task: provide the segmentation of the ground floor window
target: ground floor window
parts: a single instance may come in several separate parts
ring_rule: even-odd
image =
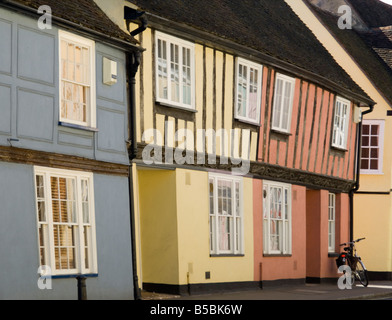
[[[94,220],[94,208],[93,177],[91,173],[40,167],[35,167],[36,209],[37,215],[38,237],[40,266],[50,266],[52,275],[83,273],[97,273],[95,229]]]
[[[242,197],[242,178],[225,175],[210,173],[209,178],[210,218],[209,222],[210,228],[210,254],[243,254],[243,220]]]
[[[336,201],[336,195],[333,193],[329,193],[328,214],[328,251],[331,252],[335,252],[335,230],[336,210],[336,205],[335,207]]]
[[[290,185],[276,182],[264,181],[263,184],[263,250],[264,254],[291,254],[291,187]]]

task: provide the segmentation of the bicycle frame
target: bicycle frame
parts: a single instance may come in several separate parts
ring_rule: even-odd
[[[350,268],[352,272],[365,287],[368,283],[367,272],[366,268],[362,261],[360,256],[357,255],[356,250],[355,243],[364,239],[366,238],[362,238],[346,243],[340,244],[340,247],[341,246],[345,245],[344,249],[344,253],[342,252],[339,257],[341,256],[344,257],[347,264]],[[358,267],[359,265],[362,270],[357,271],[357,265]]]

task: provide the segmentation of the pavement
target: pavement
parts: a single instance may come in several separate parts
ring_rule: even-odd
[[[368,286],[364,287],[360,284],[356,282],[352,285],[351,289],[339,289],[338,283],[292,285],[269,287],[261,289],[248,290],[244,291],[211,293],[190,295],[184,295],[180,296],[176,295],[162,294],[150,292],[142,292],[142,300],[392,300],[392,281],[370,281]]]

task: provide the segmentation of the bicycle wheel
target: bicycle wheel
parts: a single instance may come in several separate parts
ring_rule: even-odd
[[[355,274],[360,283],[365,287],[369,286],[368,285],[368,276],[367,271],[364,265],[360,259],[358,259],[356,265]]]

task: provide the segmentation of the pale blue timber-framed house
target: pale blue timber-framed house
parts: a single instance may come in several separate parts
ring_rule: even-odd
[[[132,101],[129,82],[137,68],[137,61],[142,49],[134,38],[114,24],[92,0],[43,1],[39,0],[1,0],[0,5],[0,256],[0,299],[75,299],[83,297],[90,299],[137,299],[137,290],[134,286],[132,246],[132,226],[129,163],[132,134],[130,105]],[[79,292],[77,283],[86,285]]]

